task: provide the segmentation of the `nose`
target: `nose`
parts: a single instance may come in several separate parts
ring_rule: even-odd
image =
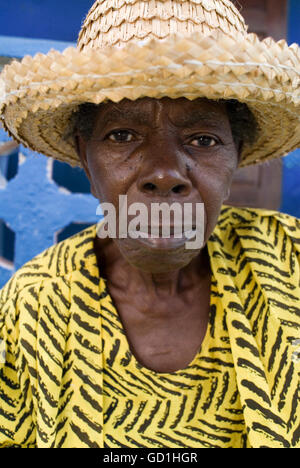
[[[186,197],[192,192],[192,183],[188,176],[188,172],[184,158],[179,149],[173,144],[171,145],[169,140],[163,145],[161,138],[158,145],[152,142],[142,158],[142,169],[139,174],[138,187],[143,193],[155,196],[167,197],[175,194],[181,197]]]

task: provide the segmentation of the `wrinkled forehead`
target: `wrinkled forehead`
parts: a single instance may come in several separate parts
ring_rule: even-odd
[[[132,101],[128,99],[124,99],[118,103],[108,102],[100,104],[96,119],[104,122],[116,120],[133,120],[138,123],[142,124],[153,123],[163,116],[167,116],[172,121],[176,121],[176,125],[181,126],[187,126],[203,120],[211,119],[222,124],[227,120],[226,104],[215,101],[202,98],[191,100],[184,98],[173,99],[168,97],[164,97],[159,99],[145,97]]]

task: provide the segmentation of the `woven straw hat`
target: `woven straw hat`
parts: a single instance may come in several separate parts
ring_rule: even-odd
[[[81,165],[76,152],[73,137],[67,137],[71,116],[82,102],[102,103],[109,100],[118,102],[125,98],[132,100],[144,97],[161,98],[165,96],[172,98],[186,97],[191,100],[201,97],[215,100],[224,99],[234,99],[247,104],[257,120],[259,131],[255,144],[244,146],[240,166],[244,166],[284,155],[300,146],[300,48],[295,44],[289,47],[284,40],[277,42],[270,38],[260,41],[256,34],[248,34],[244,20],[230,0],[97,0],[89,11],[79,35],[77,48],[68,48],[61,53],[52,49],[48,54],[37,54],[33,57],[25,56],[21,62],[15,61],[5,67],[0,77],[0,114],[4,127],[14,139],[39,152],[75,166]]]

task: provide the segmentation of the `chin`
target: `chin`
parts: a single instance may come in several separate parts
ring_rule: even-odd
[[[124,239],[125,240],[118,240],[118,246],[121,253],[128,263],[134,267],[149,273],[165,273],[183,268],[186,266],[200,253],[201,249],[197,250],[188,250],[183,247],[176,249],[164,250],[152,248],[148,249],[140,245],[135,245],[135,243]]]

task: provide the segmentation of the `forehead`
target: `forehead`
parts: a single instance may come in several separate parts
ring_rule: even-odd
[[[135,101],[124,99],[118,103],[109,102],[100,104],[97,116],[98,122],[107,123],[111,121],[127,120],[132,120],[140,124],[152,124],[162,116],[167,115],[170,120],[178,126],[185,126],[192,125],[202,120],[211,120],[222,123],[227,119],[227,114],[225,104],[210,100],[200,98],[192,101],[184,98],[173,99],[166,97],[160,99],[148,98],[141,98]]]

